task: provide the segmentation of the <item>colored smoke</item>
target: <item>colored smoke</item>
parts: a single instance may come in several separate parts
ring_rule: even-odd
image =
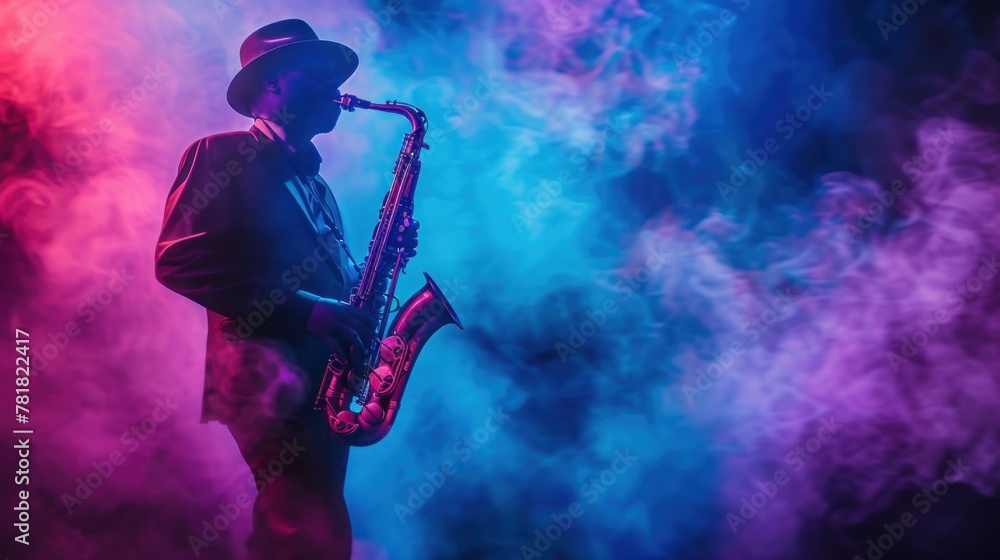
[[[1000,473],[998,293],[1000,138],[1000,10],[990,2],[719,0],[708,2],[609,0],[337,2],[336,9],[307,2],[17,0],[0,6],[0,251],[5,323],[31,332],[32,554],[39,558],[190,558],[189,538],[253,483],[224,426],[198,424],[204,353],[204,311],[156,283],[151,265],[165,197],[184,147],[205,134],[250,127],[224,103],[243,37],[268,22],[296,16],[359,52],[361,68],[342,89],[368,99],[406,100],[426,110],[431,124],[417,198],[422,241],[399,290],[412,293],[426,270],[438,280],[467,327],[443,329],[424,349],[393,432],[375,447],[352,451],[346,490],[359,558],[658,558],[738,560],[872,557],[870,542],[891,545],[884,558],[1000,558],[989,530],[1000,515],[996,494]],[[336,132],[316,139],[356,254],[367,244],[406,121],[361,111],[343,116]],[[251,520],[242,514],[198,558],[237,558]],[[909,512],[916,522],[897,538],[889,531]],[[13,450],[4,444],[3,465],[15,465]],[[1,503],[16,503],[9,481]]]

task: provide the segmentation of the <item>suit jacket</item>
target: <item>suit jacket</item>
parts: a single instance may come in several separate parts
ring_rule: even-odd
[[[299,415],[310,409],[330,351],[321,340],[306,331],[306,323],[319,296],[345,300],[356,278],[338,242],[324,242],[304,200],[305,187],[282,148],[255,126],[248,131],[217,134],[197,140],[185,151],[166,202],[162,228],[155,251],[155,271],[158,282],[206,308],[208,325],[202,422],[213,420],[229,423],[246,414]],[[344,231],[337,207],[324,180],[314,177],[322,185],[327,204],[340,230]]]

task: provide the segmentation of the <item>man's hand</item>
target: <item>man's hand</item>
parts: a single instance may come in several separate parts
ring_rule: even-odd
[[[355,364],[363,364],[367,351],[367,344],[374,338],[375,319],[362,311],[343,302],[321,297],[315,304],[307,323],[307,330],[321,339],[336,353],[347,361],[348,359]]]
[[[393,251],[400,248],[403,249],[403,258],[406,259],[412,258],[416,254],[415,249],[418,244],[417,237],[417,231],[420,225],[418,221],[411,218],[403,218],[395,227],[393,231],[390,235],[387,244],[387,248]]]

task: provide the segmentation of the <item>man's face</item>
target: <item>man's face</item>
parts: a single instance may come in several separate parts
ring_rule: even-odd
[[[340,98],[341,94],[329,65],[318,61],[296,61],[287,71],[280,73],[277,77],[282,104],[286,106],[286,112],[294,116],[289,126],[310,137],[314,135],[333,131],[341,112],[341,106],[333,100]]]

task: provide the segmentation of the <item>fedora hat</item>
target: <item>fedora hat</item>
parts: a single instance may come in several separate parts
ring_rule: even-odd
[[[338,87],[351,76],[358,67],[359,61],[356,52],[343,44],[319,39],[316,33],[306,22],[299,19],[288,19],[269,24],[255,31],[246,38],[240,48],[241,69],[232,79],[227,92],[227,101],[234,110],[245,116],[252,117],[250,105],[261,88],[261,82],[267,70],[278,66],[289,57],[305,60],[323,60],[329,63],[335,75]]]

